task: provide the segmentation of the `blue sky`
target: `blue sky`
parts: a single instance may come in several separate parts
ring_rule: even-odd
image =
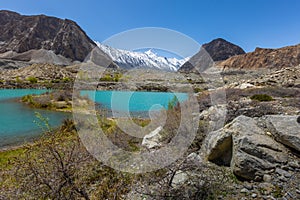
[[[161,27],[171,29],[186,34],[201,44],[211,41],[213,39],[220,37],[239,45],[246,51],[252,51],[257,47],[276,48],[300,43],[300,0],[185,0],[108,0],[104,1],[100,0],[14,0],[0,0],[0,9],[12,10],[26,15],[41,14],[71,19],[77,22],[93,40],[103,41],[113,35],[129,29],[148,27]]]

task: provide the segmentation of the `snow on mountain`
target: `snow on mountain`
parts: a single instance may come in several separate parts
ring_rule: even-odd
[[[162,70],[167,71],[177,71],[189,58],[182,59],[172,58],[168,58],[160,56],[157,55],[150,50],[147,51],[143,53],[144,52],[134,52],[125,50],[117,49],[104,45],[98,42],[95,42],[101,50],[111,57],[114,62],[119,66],[123,68],[129,69],[136,68],[149,68]]]

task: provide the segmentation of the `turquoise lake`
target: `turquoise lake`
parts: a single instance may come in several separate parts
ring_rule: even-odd
[[[67,113],[63,113],[44,110],[38,109],[33,109],[19,102],[15,99],[23,96],[29,94],[40,94],[45,92],[48,90],[34,90],[30,89],[22,90],[7,90],[5,89],[0,91],[0,148],[7,146],[23,143],[30,140],[35,137],[39,136],[43,131],[41,127],[39,127],[38,120],[35,113],[38,112],[44,117],[49,119],[50,125],[54,127],[59,126],[62,122],[65,119],[71,115]]]
[[[36,122],[38,120],[35,113],[38,112],[44,117],[49,119],[51,126],[56,127],[60,125],[64,119],[72,117],[70,113],[57,112],[38,109],[33,109],[21,103],[15,99],[30,94],[42,94],[48,90],[28,89],[22,89],[18,90],[8,89],[4,89],[0,91],[0,148],[7,146],[23,143],[42,134],[42,130]],[[181,102],[188,98],[187,94],[183,93],[175,93],[177,94],[160,92],[135,92],[113,91],[82,91],[81,94],[86,96],[98,103],[103,107],[109,110],[115,110],[113,111],[123,112],[127,110],[130,112],[147,112],[150,110],[158,110],[168,107],[168,102],[172,100],[175,94],[178,99]]]
[[[186,93],[178,93],[156,92],[141,92],[119,91],[82,91],[80,95],[87,96],[94,101],[100,104],[109,110],[113,110],[123,112],[121,111],[140,112],[147,112],[150,110],[160,110],[163,108],[168,109],[168,103],[176,96],[179,102],[183,102],[183,101],[187,100],[188,96]]]

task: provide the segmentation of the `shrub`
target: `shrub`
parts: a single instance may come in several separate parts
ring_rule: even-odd
[[[25,95],[27,96],[23,96],[21,100],[23,101],[21,102],[29,103],[30,104],[34,104],[33,97],[32,95]]]
[[[61,81],[58,79],[55,79],[51,80],[51,83],[59,83]]]
[[[37,83],[38,81],[38,79],[34,77],[28,77],[27,79],[30,83],[34,84],[32,83]]]
[[[65,82],[66,83],[71,81],[71,79],[72,78],[67,77],[63,78],[63,82]]]
[[[180,104],[179,103],[179,102],[176,96],[174,96],[173,99],[168,102],[168,110],[172,110],[173,109]]]
[[[195,88],[194,89],[195,94],[196,93],[203,92],[204,90],[204,89],[197,87]]]
[[[23,81],[18,77],[16,77],[16,81],[17,83],[21,83]]]
[[[99,81],[110,82],[119,82],[119,81],[122,76],[122,74],[120,73],[113,73],[115,74],[110,75],[112,74],[106,74],[98,80],[101,80]]]
[[[274,99],[270,96],[266,94],[258,94],[254,95],[250,97],[252,101],[253,100],[256,100],[261,102],[264,101],[273,101]]]
[[[107,81],[108,82],[113,80],[113,78],[108,74],[104,75],[104,76],[100,78],[100,81]]]

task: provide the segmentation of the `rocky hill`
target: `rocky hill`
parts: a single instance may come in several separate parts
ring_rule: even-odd
[[[209,54],[214,61],[220,61],[225,60],[233,56],[238,55],[245,54],[245,51],[240,47],[221,38],[219,38],[205,44],[202,46]]]
[[[218,38],[208,43],[203,45],[200,51],[196,54],[188,61],[181,66],[178,71],[181,72],[188,72],[193,71],[195,67],[199,70],[199,69],[208,68],[205,66],[209,61],[212,65],[212,61],[214,61],[215,62],[225,60],[233,56],[244,54],[245,54],[244,50],[240,47],[225,40],[221,38]]]
[[[65,20],[53,17],[49,17],[44,15],[30,16],[26,16],[10,11],[2,10],[0,13],[0,57],[16,60],[39,62],[48,62],[56,64],[68,64],[75,61],[83,61],[88,54],[96,45],[77,24],[73,21],[66,19]]]
[[[272,49],[256,48],[254,52],[249,53],[232,57],[218,64],[226,68],[249,69],[268,68],[280,69],[286,67],[292,67],[296,66],[300,64],[300,44],[293,46],[289,46],[277,49]]]

